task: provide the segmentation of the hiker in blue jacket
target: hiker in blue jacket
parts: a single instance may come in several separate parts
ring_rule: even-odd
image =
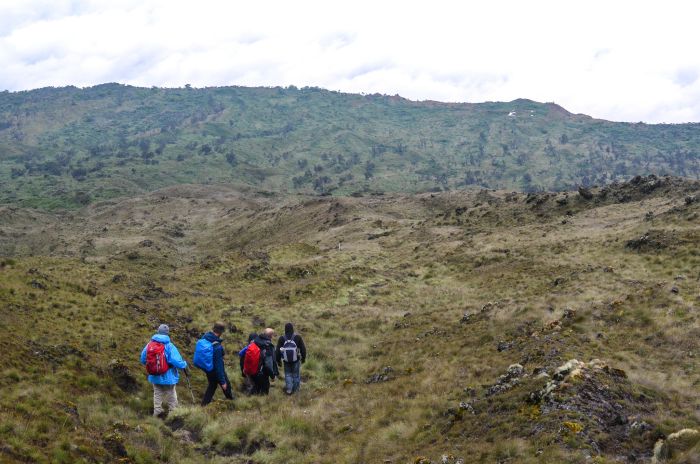
[[[149,342],[142,351],[140,361],[142,365],[147,365],[147,350],[150,343],[154,342],[164,345],[164,354],[169,368],[164,374],[156,375],[148,374],[148,381],[153,385],[154,393],[153,399],[154,403],[154,408],[153,415],[157,417],[165,417],[165,412],[162,406],[163,400],[167,404],[169,412],[175,409],[178,405],[177,395],[175,387],[179,380],[179,376],[178,369],[187,369],[187,362],[183,359],[175,345],[170,341],[169,332],[169,327],[165,324],[161,324],[158,329]]]
[[[202,400],[202,406],[205,406],[211,402],[218,386],[220,386],[226,398],[230,400],[234,399],[232,390],[232,386],[225,371],[224,360],[223,360],[225,353],[222,344],[221,336],[226,328],[222,322],[216,322],[211,331],[203,335],[203,338],[209,341],[213,346],[213,370],[206,372],[208,384]]]

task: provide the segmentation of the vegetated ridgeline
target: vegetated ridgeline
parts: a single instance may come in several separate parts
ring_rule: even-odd
[[[700,375],[698,368],[699,183],[674,178],[638,177],[629,182],[578,192],[524,194],[487,190],[355,198],[268,196],[217,186],[175,186],[120,202],[96,204],[67,214],[8,207],[0,209],[0,351],[0,459],[4,462],[345,462],[349,463],[506,462],[647,462],[696,462],[700,457],[697,437]],[[233,402],[216,401],[203,409],[181,394],[182,406],[163,421],[151,417],[152,394],[137,356],[155,327],[167,321],[172,338],[189,361],[199,334],[219,318],[227,323],[226,347],[243,346],[249,332],[269,326],[279,329],[290,319],[304,335],[308,351],[300,395],[288,398],[277,383],[268,398],[240,396]],[[201,395],[207,381],[198,371],[192,376],[194,392]]]
[[[233,183],[261,191],[343,195],[388,192],[440,191],[468,186],[531,191],[572,189],[578,185],[603,185],[641,174],[674,175],[697,179],[700,174],[700,124],[651,125],[610,122],[572,114],[552,103],[543,104],[523,99],[505,103],[458,104],[410,101],[397,96],[344,94],[315,88],[249,88],[241,87],[165,89],[106,84],[88,88],[47,88],[24,92],[0,92],[0,203],[47,208],[78,208],[86,204],[148,192],[171,185]]]

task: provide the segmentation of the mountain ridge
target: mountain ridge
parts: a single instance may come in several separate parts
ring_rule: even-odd
[[[443,191],[464,188],[490,188],[532,191],[572,189],[578,185],[602,185],[648,174],[700,177],[700,123],[650,125],[646,124],[613,122],[571,113],[557,104],[518,99],[509,102],[453,103],[411,101],[399,96],[350,94],[314,88],[278,87],[144,88],[115,84],[104,84],[83,89],[67,87],[0,93],[0,203],[47,208],[76,208],[94,201],[129,196],[180,183],[235,183],[275,192],[341,196],[389,192]]]

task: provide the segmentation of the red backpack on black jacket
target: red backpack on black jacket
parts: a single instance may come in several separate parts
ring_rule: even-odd
[[[255,376],[261,371],[262,365],[262,355],[261,351],[259,347],[255,342],[251,342],[245,354],[243,368],[243,373],[248,376]]]

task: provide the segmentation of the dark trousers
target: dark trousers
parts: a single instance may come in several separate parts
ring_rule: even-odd
[[[254,386],[254,382],[251,376],[244,375],[242,384],[241,389],[242,392],[249,395],[252,394]]]
[[[252,378],[253,382],[253,386],[251,394],[258,395],[266,395],[269,393],[270,385],[270,380],[268,375],[264,373],[260,373]]]
[[[203,397],[202,402],[202,406],[205,406],[211,402],[216,391],[220,384],[217,376],[215,371],[205,373],[207,374],[208,385]],[[234,399],[232,391],[232,387],[226,373],[224,373],[226,383],[228,387],[223,392],[226,398],[230,400]]]

